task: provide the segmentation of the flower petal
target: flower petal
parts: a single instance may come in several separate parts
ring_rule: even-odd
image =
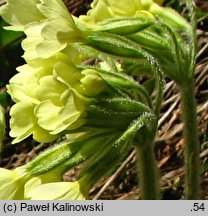
[[[58,52],[62,50],[66,47],[68,43],[77,41],[77,40],[79,33],[75,26],[70,24],[67,20],[63,20],[55,19],[54,20],[50,20],[42,29],[41,31],[41,35],[43,39],[43,41],[38,44],[37,47],[37,52],[40,57],[47,58]]]
[[[33,200],[40,200],[38,199],[45,200],[85,200],[86,198],[82,193],[80,190],[80,185],[78,181],[74,182],[63,182],[53,183],[43,184],[35,188],[29,192],[28,193],[28,197],[32,198],[30,199]]]
[[[0,168],[0,177],[1,175],[0,182],[0,200],[5,200],[12,199],[11,195],[15,192],[18,185],[17,185],[16,181],[18,177],[18,176],[13,173],[15,172],[6,169]]]
[[[63,92],[67,89],[67,86],[62,83],[57,81],[52,75],[49,76],[45,76],[39,79],[39,85],[40,86],[36,87],[36,94],[37,98],[41,101],[50,100],[56,105],[61,106],[62,104],[60,100],[60,97]]]
[[[57,106],[49,100],[46,100],[37,105],[35,109],[35,115],[36,115],[38,120],[38,124],[43,128],[50,131],[55,130],[61,123],[62,125],[62,120],[58,114],[60,110],[60,106]]]
[[[23,168],[22,170],[23,165],[22,167],[19,167],[14,170],[13,171],[2,168],[0,168],[0,177],[1,175],[0,182],[0,200],[11,200],[11,199],[15,200],[19,199],[23,199],[23,190],[24,192],[23,186],[26,180],[25,175],[26,174],[24,170]]]
[[[73,22],[73,20],[64,3],[60,0],[40,0],[40,2],[37,6],[38,8],[41,12],[43,14],[49,19],[54,18],[56,19],[57,17],[61,18],[62,17],[70,22]]]
[[[10,111],[11,118],[10,121],[10,125],[11,129],[10,134],[11,137],[16,137],[16,138],[13,142],[13,144],[19,142],[24,139],[31,135],[36,123],[36,120],[33,112],[34,108],[34,105],[30,103],[26,102],[19,102],[13,106]]]
[[[69,64],[69,62],[67,63],[61,61],[56,63],[54,67],[54,75],[57,76],[57,79],[65,84],[69,87],[71,88],[75,88],[80,84],[80,80],[83,76],[80,72],[75,66],[76,65]]]
[[[33,77],[33,70],[30,66],[26,65],[24,65],[22,66],[17,68],[18,71],[20,71],[20,73],[18,73],[10,79],[9,84],[10,85],[7,85],[8,92],[11,96],[12,98],[15,102],[22,101],[26,101],[31,99],[32,101],[32,98],[29,98],[27,94],[25,92],[25,87],[26,85],[29,81],[31,77],[32,75]]]
[[[34,131],[33,132],[33,139],[39,142],[48,143],[53,141],[60,137],[59,135],[52,135],[49,133],[50,132],[42,128],[37,125]]]
[[[20,31],[23,31],[25,25],[32,22],[37,21],[44,19],[44,17],[40,12],[37,7],[37,0],[7,0],[7,4],[3,5],[0,9],[0,14],[6,22],[14,26],[6,28],[8,29]]]
[[[43,41],[43,39],[41,35],[41,31],[45,25],[47,23],[45,22],[34,22],[25,26],[24,31],[27,37],[22,41],[22,47],[24,50],[25,51],[23,57],[27,62],[32,60],[35,59],[39,58],[39,56],[36,49],[37,45]]]
[[[77,121],[81,114],[79,110],[76,108],[74,98],[73,96],[70,92],[67,97],[67,101],[65,105],[63,107],[57,106],[49,100],[41,102],[35,109],[35,113],[38,119],[38,124],[43,128],[52,132],[51,134],[57,134],[61,132]]]

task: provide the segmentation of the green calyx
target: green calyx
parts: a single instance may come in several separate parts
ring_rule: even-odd
[[[154,121],[154,115],[153,115],[149,113],[145,113],[142,115],[137,119],[131,122],[131,123],[128,128],[125,129],[125,131],[119,133],[115,136],[113,138],[108,145],[104,148],[100,148],[96,153],[90,160],[86,162],[86,165],[82,172],[81,172],[80,176],[81,180],[83,178],[88,179],[89,183],[90,181],[92,187],[98,179],[107,174],[108,174],[123,157],[130,147],[131,143],[134,139],[137,133],[141,128],[145,128],[148,124],[147,123],[151,121]]]
[[[135,16],[131,17],[114,18],[105,20],[99,23],[99,26],[95,31],[107,32],[120,35],[132,34],[143,30],[154,24],[154,17],[149,13],[145,11],[142,11],[141,13]]]

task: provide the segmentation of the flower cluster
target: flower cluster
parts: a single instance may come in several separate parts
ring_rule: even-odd
[[[34,139],[40,142],[50,142],[60,136],[59,134],[65,130],[72,130],[77,128],[83,124],[84,122],[85,108],[90,101],[87,97],[95,96],[105,90],[105,83],[97,72],[93,70],[79,70],[63,53],[58,53],[49,59],[40,59],[39,63],[41,66],[35,68],[30,65],[23,65],[16,69],[20,72],[12,78],[9,85],[7,86],[9,94],[16,103],[11,110],[11,130],[10,135],[17,138],[12,142],[15,143],[19,142],[32,134]],[[97,87],[96,91],[92,91],[92,87]],[[22,113],[24,113],[24,119],[22,119]]]
[[[157,27],[157,21],[162,25],[166,21],[168,26],[182,30],[190,27],[187,22],[178,15],[174,10],[161,7],[163,0],[138,0],[126,1],[104,0],[96,0],[91,4],[92,8],[85,16],[75,17],[70,14],[61,0],[7,0],[7,3],[0,8],[0,13],[4,20],[11,25],[4,28],[15,31],[23,31],[26,36],[22,43],[26,64],[17,68],[18,73],[12,78],[7,86],[8,92],[15,103],[11,109],[10,135],[15,138],[13,143],[17,143],[32,135],[37,142],[51,142],[64,135],[67,137],[67,141],[49,149],[27,164],[12,171],[1,168],[0,199],[87,199],[89,191],[99,178],[106,174],[122,157],[128,149],[134,137],[138,134],[141,143],[154,138],[162,94],[162,76],[153,80],[157,80],[157,100],[153,104],[149,89],[139,84],[124,73],[128,73],[128,67],[132,70],[136,67],[135,60],[140,60],[143,66],[147,65],[148,73],[161,72],[152,68],[153,63],[157,66],[157,61],[149,55],[145,48],[154,54],[152,48],[164,46],[168,54],[173,53],[168,43],[163,41],[162,45],[158,45],[158,38],[162,41],[162,37],[157,35],[162,26]],[[60,182],[65,171],[85,161],[87,162],[76,182]],[[168,33],[166,27],[164,32]],[[94,64],[86,63],[90,61]]]

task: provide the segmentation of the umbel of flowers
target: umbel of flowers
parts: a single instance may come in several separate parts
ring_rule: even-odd
[[[163,91],[163,71],[181,85],[186,75],[184,69],[190,53],[186,39],[191,38],[192,30],[189,24],[176,11],[161,6],[162,0],[141,0],[123,1],[118,2],[114,0],[94,0],[87,14],[78,18],[71,15],[61,0],[7,0],[5,5],[0,8],[0,14],[5,21],[10,24],[6,29],[16,31],[23,31],[26,36],[22,43],[26,64],[17,68],[18,73],[11,79],[7,88],[15,104],[11,109],[10,135],[15,138],[13,143],[18,143],[31,135],[39,142],[51,142],[64,135],[67,137],[66,141],[58,144],[42,153],[26,165],[12,171],[1,169],[0,199],[87,199],[90,188],[118,162],[127,152],[130,146],[135,146],[138,154],[138,165],[142,199],[159,199],[159,191],[156,167],[154,158],[153,143],[156,131]],[[79,178],[74,182],[61,182],[64,172],[85,161]],[[138,75],[144,74],[150,77],[150,82],[141,85],[125,74]],[[177,55],[182,55],[185,62],[180,63]],[[151,95],[154,90],[156,93],[153,102]],[[4,192],[8,186],[12,189],[8,193]],[[189,67],[193,69],[194,62]],[[173,70],[176,64],[176,70],[174,74]],[[161,35],[166,35],[165,40]],[[152,87],[148,84],[152,82]],[[184,34],[180,35],[181,30]],[[175,49],[176,53],[171,52]],[[52,186],[54,190],[50,190]]]

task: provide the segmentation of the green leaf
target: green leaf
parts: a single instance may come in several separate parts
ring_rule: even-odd
[[[83,143],[87,141],[87,139],[81,141],[77,140],[78,141],[67,141],[58,144],[53,147],[46,150],[40,154],[33,160],[29,163],[28,163],[26,167],[30,174],[30,176],[37,176],[45,173],[48,172],[63,163],[75,154],[82,147]]]
[[[18,40],[22,40],[24,35],[22,32],[11,31],[5,30],[2,28],[6,25],[6,21],[5,23],[0,17],[0,46],[1,44],[0,50],[4,49],[5,47],[10,45],[18,41]]]
[[[145,113],[152,113],[152,112],[149,107],[139,102],[129,99],[117,98],[113,98],[111,99],[97,99],[93,101],[92,105],[89,106],[87,112],[86,119],[86,125],[90,127],[104,127],[115,128],[116,130],[121,131],[126,130],[126,127],[131,124],[131,122],[138,118],[138,117],[143,115]]]
[[[0,18],[0,58],[1,66],[0,70],[1,76],[0,83],[0,87],[5,86],[8,82],[11,77],[15,74],[15,68],[24,61],[21,59],[22,51],[20,43],[22,41],[23,37],[23,33],[17,32],[7,31],[2,28],[7,24]]]
[[[8,105],[9,100],[9,96],[7,92],[6,93],[6,89],[3,88],[3,90],[0,90],[0,105],[6,108]],[[1,87],[1,83],[0,85]]]
[[[114,144],[115,147],[119,146],[117,145],[122,145],[122,142],[127,141],[132,141],[136,134],[142,127],[151,125],[151,123],[155,121],[155,115],[149,112],[146,112],[141,115],[141,116],[134,120],[128,128],[122,135]]]
[[[165,86],[164,73],[162,69],[161,70],[161,66],[158,62],[157,59],[156,59],[150,55],[148,55],[146,59],[147,59],[149,63],[157,81],[157,93],[154,106],[154,112],[156,116],[157,120],[159,117],[159,115],[162,101],[164,92],[164,84]],[[155,130],[157,126],[158,125],[155,125]]]

